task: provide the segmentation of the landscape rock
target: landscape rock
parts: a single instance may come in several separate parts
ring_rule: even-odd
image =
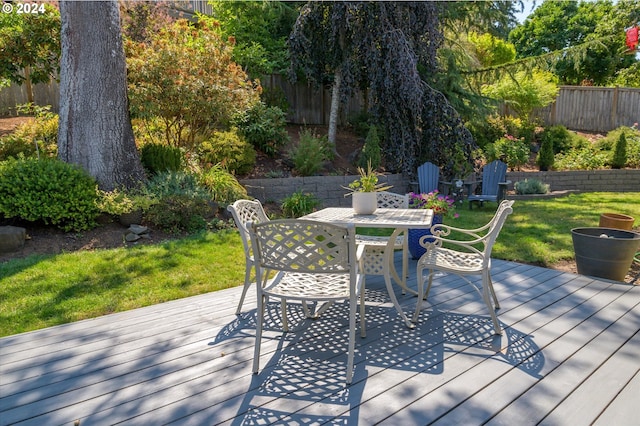
[[[128,232],[133,233],[139,235],[144,234],[148,232],[148,227],[140,225],[133,224],[128,228]]]
[[[135,233],[131,232],[130,232],[125,235],[125,241],[129,242],[133,242],[137,241],[142,238],[141,236]]]
[[[9,226],[0,226],[0,253],[8,253],[18,251],[24,247],[24,243],[26,239],[26,229],[21,227]]]

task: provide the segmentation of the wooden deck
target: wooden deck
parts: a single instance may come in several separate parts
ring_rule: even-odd
[[[251,374],[254,339],[255,294],[251,291],[242,318],[234,315],[241,287],[0,339],[0,424],[71,425],[141,424],[213,425],[304,424],[385,425],[457,424],[639,425],[636,405],[640,391],[640,287],[503,261],[494,261],[494,283],[502,305],[498,316],[505,329],[503,336],[494,338],[486,309],[471,286],[452,276],[439,276],[415,330],[406,329],[390,303],[380,277],[367,278],[367,337],[357,342],[354,384],[344,387],[346,335],[345,306],[334,306],[317,321],[303,319],[297,306],[291,306],[293,333],[280,333],[277,306],[269,306],[269,322],[263,345],[260,375]],[[408,312],[414,309],[416,297],[397,294]]]

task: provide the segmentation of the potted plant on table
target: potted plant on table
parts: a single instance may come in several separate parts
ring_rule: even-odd
[[[453,197],[440,194],[437,190],[427,193],[409,193],[409,208],[429,209],[433,210],[433,215],[432,225],[442,223],[444,217],[452,215],[456,219],[459,215],[455,211],[455,200]],[[413,258],[417,259],[424,254],[426,250],[419,242],[421,237],[432,234],[429,228],[424,229],[410,229],[408,233],[408,244],[409,250]]]
[[[392,187],[378,182],[378,174],[372,168],[370,160],[366,170],[361,167],[357,168],[360,178],[350,183],[346,189],[352,191],[344,196],[352,195],[352,206],[356,214],[373,214],[377,208],[377,197],[376,192],[381,191],[385,191]]]

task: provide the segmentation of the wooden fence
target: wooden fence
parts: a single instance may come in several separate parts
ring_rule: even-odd
[[[548,125],[560,124],[570,129],[591,132],[605,132],[623,126],[630,126],[640,121],[640,89],[613,87],[615,88],[571,86],[561,86],[555,102],[547,107],[536,111],[536,115],[543,119],[544,123]]]
[[[534,113],[547,125],[561,124],[570,129],[589,132],[600,132],[604,133],[621,126],[630,126],[640,121],[640,89],[632,88],[615,88],[571,86],[561,86],[557,99],[553,104]],[[282,75],[270,75],[261,80],[263,87],[282,92],[289,103],[288,121],[295,124],[326,125],[329,121],[331,91],[329,87],[316,89],[306,82],[290,83]],[[18,104],[26,103],[26,93],[24,87],[13,85],[0,91],[0,115],[7,114]],[[34,97],[37,105],[52,105],[52,111],[57,112],[59,104],[59,95],[58,84],[54,82],[48,85],[39,84],[34,86]],[[350,115],[361,112],[364,102],[361,94],[357,94],[341,109],[340,122],[344,124]]]

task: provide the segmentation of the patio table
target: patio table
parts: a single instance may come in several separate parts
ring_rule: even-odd
[[[314,220],[343,225],[350,224],[361,227],[376,228],[391,228],[393,232],[384,251],[383,275],[388,293],[393,304],[399,314],[409,329],[415,326],[401,308],[396,297],[391,284],[391,274],[404,290],[415,293],[406,287],[406,277],[399,278],[393,266],[394,241],[401,233],[405,233],[405,241],[408,237],[405,232],[409,229],[430,228],[433,217],[433,211],[429,209],[416,209],[378,208],[372,215],[356,215],[352,208],[336,207],[330,207],[301,217],[301,219]]]

